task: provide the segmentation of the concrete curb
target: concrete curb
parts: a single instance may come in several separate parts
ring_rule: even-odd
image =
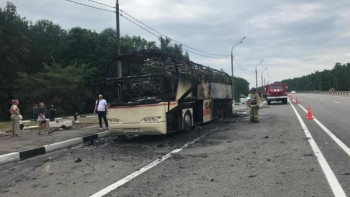
[[[51,152],[69,147],[83,143],[91,141],[108,136],[110,133],[109,131],[106,131],[87,136],[75,138],[43,146],[23,151],[10,153],[6,154],[0,155],[0,164],[3,164],[15,161],[19,161],[45,154]]]

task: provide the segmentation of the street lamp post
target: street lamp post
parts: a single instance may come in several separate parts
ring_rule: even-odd
[[[261,70],[261,81],[262,89],[262,93],[264,93],[264,87],[263,76],[263,72],[267,70],[268,68],[268,66],[266,67],[265,68],[262,72]]]
[[[231,53],[231,81],[232,79],[231,84],[232,82],[231,87],[232,95],[232,99],[234,99],[234,78],[233,63],[233,51],[234,47],[235,47],[244,42],[244,40],[246,37],[244,36],[241,40],[233,45],[232,44]]]
[[[265,75],[264,82],[265,84],[269,84],[268,80],[269,82],[270,73],[268,73]]]
[[[259,64],[263,63],[264,60],[262,59],[256,66],[255,72],[256,78],[256,88],[258,88],[257,74],[257,68]]]

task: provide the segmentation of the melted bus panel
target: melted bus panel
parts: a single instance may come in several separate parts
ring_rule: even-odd
[[[125,77],[119,78],[109,78],[104,81],[105,86],[108,90],[104,93],[110,96],[110,102],[108,118],[112,134],[121,135],[153,135],[164,134],[175,131],[184,130],[189,130],[195,125],[210,121],[215,117],[232,114],[232,102],[231,81],[230,77],[226,73],[185,60],[180,60],[168,55],[159,52],[151,51],[144,51],[119,57],[115,61],[121,61],[124,69],[123,73]]]

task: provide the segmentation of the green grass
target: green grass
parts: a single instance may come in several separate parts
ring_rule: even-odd
[[[0,130],[10,130],[11,126],[11,121],[3,121],[5,122],[0,122]],[[31,126],[35,126],[39,124],[38,123],[33,121],[29,122],[27,122],[23,123],[25,127]]]

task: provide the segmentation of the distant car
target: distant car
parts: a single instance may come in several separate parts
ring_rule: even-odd
[[[240,103],[242,104],[246,104],[247,103],[247,99],[245,98],[248,98],[244,95],[240,95]]]
[[[251,94],[247,94],[249,95],[244,99],[246,99],[246,103],[248,107],[249,105]]]
[[[296,91],[294,90],[291,91],[292,94],[296,94]]]

